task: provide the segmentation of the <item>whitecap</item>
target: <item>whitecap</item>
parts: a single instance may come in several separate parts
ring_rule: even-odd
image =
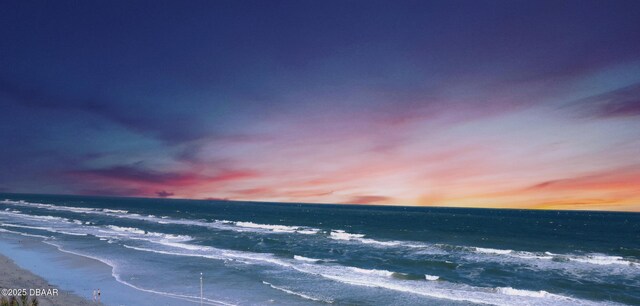
[[[321,261],[320,259],[310,258],[302,256],[296,255],[294,255],[293,258],[300,261],[309,262],[317,262]]]
[[[123,214],[127,214],[128,212],[127,210],[123,210],[109,209],[107,209],[106,208],[102,209],[103,212],[112,213]]]
[[[236,221],[235,225],[240,227],[247,228],[261,229],[270,230],[276,232],[294,232],[299,229],[301,229],[300,227],[294,226],[277,225],[265,224],[261,224],[250,222],[246,222]]]
[[[343,230],[332,230],[330,233],[330,238],[337,240],[350,240],[363,237],[366,235],[360,234],[356,234],[348,233]]]
[[[487,248],[475,247],[475,251],[482,253],[493,254],[498,254],[500,255],[509,254],[513,252],[513,250],[507,250],[499,249]]]

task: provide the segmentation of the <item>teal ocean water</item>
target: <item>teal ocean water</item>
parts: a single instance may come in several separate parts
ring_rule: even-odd
[[[187,304],[200,302],[199,276],[203,273],[204,303],[214,305],[300,305],[315,304],[362,305],[640,305],[640,214],[634,213],[479,209],[295,204],[94,197],[0,194],[0,231],[34,237],[63,251],[99,260],[111,266],[115,280],[137,290],[175,298]]]

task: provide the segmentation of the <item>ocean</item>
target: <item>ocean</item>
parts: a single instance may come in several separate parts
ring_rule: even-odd
[[[203,303],[210,305],[505,305],[640,305],[640,217],[639,213],[446,208],[239,202],[221,201],[0,194],[0,232],[31,237],[64,252],[95,259],[111,266],[113,279],[138,291],[164,296],[180,305],[196,305],[200,303],[200,273],[202,273]]]

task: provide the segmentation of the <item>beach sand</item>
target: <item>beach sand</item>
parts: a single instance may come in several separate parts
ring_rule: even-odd
[[[101,300],[104,305],[151,305],[155,306],[172,305],[199,305],[197,301],[190,302],[161,294],[145,291],[145,289],[136,289],[118,281],[114,276],[113,267],[103,262],[90,258],[62,251],[50,244],[46,243],[40,238],[26,236],[0,231],[0,288],[34,288],[60,288],[58,297],[38,298],[39,305],[103,305],[92,301],[92,291],[99,288],[102,294]]]
[[[27,270],[21,268],[10,259],[1,254],[0,255],[0,288],[7,289],[12,289],[23,288],[28,290],[31,289],[58,289],[58,296],[37,296],[39,304],[43,306],[54,305],[66,306],[69,305],[95,305],[98,303],[94,303],[74,294],[59,289],[42,278],[34,274]]]

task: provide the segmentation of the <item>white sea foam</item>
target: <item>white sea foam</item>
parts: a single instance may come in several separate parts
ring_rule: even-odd
[[[272,254],[244,252],[220,249],[213,247],[173,242],[155,241],[169,249],[146,248],[130,246],[125,247],[138,250],[178,256],[194,256],[219,260],[235,260],[250,264],[265,264],[278,266],[308,274],[317,275],[327,279],[355,286],[375,287],[400,292],[420,295],[432,298],[485,304],[504,305],[560,305],[567,304],[596,305],[600,303],[549,293],[504,287],[492,288],[485,288],[453,283],[444,281],[434,282],[420,282],[413,280],[398,279],[393,277],[394,272],[386,270],[358,268],[338,265],[316,264],[309,261],[296,259],[292,260],[277,258]],[[425,280],[438,280],[438,276],[425,275]]]
[[[128,227],[122,227],[113,225],[101,226],[95,226],[84,224],[79,220],[71,220],[59,217],[51,216],[38,216],[12,212],[0,211],[0,215],[5,215],[11,217],[11,220],[20,221],[25,224],[2,223],[1,225],[9,227],[31,229],[75,236],[82,236],[93,235],[100,238],[105,238],[110,240],[123,238],[128,239],[140,239],[144,240],[155,239],[161,239],[181,241],[187,241],[193,239],[190,236],[169,234],[146,231],[138,228]]]
[[[357,234],[349,233],[343,230],[331,230],[329,234],[329,238],[334,240],[343,241],[355,242],[369,245],[377,247],[395,247],[408,248],[419,249],[419,252],[423,253],[432,254],[443,254],[442,250],[438,250],[431,244],[417,242],[407,241],[396,241],[390,240],[386,241],[378,240],[370,238],[365,238],[365,234]]]
[[[52,210],[76,212],[76,213],[97,214],[121,218],[125,218],[165,224],[173,224],[199,226],[222,230],[259,232],[260,233],[295,233],[309,235],[313,235],[319,233],[321,229],[299,226],[294,226],[263,224],[241,221],[218,220],[211,222],[182,219],[175,219],[165,216],[159,218],[153,215],[145,216],[134,213],[130,213],[126,214],[124,210],[115,210],[65,206],[17,201],[6,200],[0,202],[6,204],[28,206]],[[392,241],[380,241],[368,238],[363,238],[364,234],[354,234],[348,233],[343,230],[333,230],[330,233],[330,239],[347,241],[351,240],[367,244],[386,246],[397,246],[402,245],[402,242]]]
[[[371,272],[356,270],[352,268],[335,267],[321,269],[317,268],[310,269],[318,271],[321,276],[329,279],[351,285],[367,287],[372,287],[418,295],[439,299],[474,303],[481,304],[504,305],[563,305],[568,304],[591,305],[598,305],[599,303],[552,294],[544,296],[530,296],[525,299],[514,297],[512,291],[503,292],[486,288],[472,286],[441,281],[420,282],[409,280],[401,280],[388,277],[388,273]]]
[[[320,259],[310,258],[302,256],[296,255],[295,254],[293,258],[300,261],[309,262],[317,262],[321,261]]]
[[[429,281],[435,281],[439,279],[439,276],[436,276],[425,274],[425,279]]]
[[[263,253],[255,253],[216,248],[211,246],[207,246],[166,240],[149,240],[151,243],[162,246],[162,248],[153,247],[149,248],[143,247],[126,246],[129,248],[163,254],[170,255],[194,257],[199,257],[222,260],[233,260],[251,264],[260,264],[275,265],[285,267],[293,267],[293,263],[277,258],[273,254]]]
[[[358,238],[360,239],[355,239],[363,243],[368,244],[373,244],[385,246],[398,246],[402,245],[402,242],[396,241],[381,241],[373,239],[365,238]]]
[[[333,300],[327,299],[318,298],[305,294],[298,292],[293,291],[285,288],[276,286],[268,282],[264,281],[262,283],[269,286],[274,289],[293,295],[301,297],[305,299],[321,302],[329,303],[333,303]]]
[[[163,245],[172,247],[185,249],[193,251],[199,251],[210,252],[213,250],[220,252],[218,251],[221,251],[212,247],[184,243],[168,241],[162,240],[158,240],[160,241],[152,241],[155,243],[161,244]]]
[[[112,273],[111,273],[115,280],[127,286],[140,291],[157,294],[196,303],[200,302],[200,297],[166,292],[144,288],[133,284],[122,279],[121,275],[118,272],[118,265],[112,261],[102,258],[94,256],[65,249],[60,245],[49,241],[43,241],[46,243],[55,247],[62,252],[95,260],[101,262],[106,265],[111,267]],[[224,305],[231,306],[236,305],[207,298],[203,298],[201,303],[209,305]]]
[[[108,225],[107,227],[117,232],[130,233],[132,233],[142,235],[146,234],[147,233],[143,230],[137,228],[129,227],[123,227],[112,225]]]
[[[451,247],[457,252],[462,251],[461,256],[465,256],[464,252],[481,255],[472,260],[494,261],[515,260],[524,264],[538,266],[539,261],[550,262],[556,258],[563,262],[551,265],[546,264],[546,268],[561,269],[569,268],[565,262],[571,262],[575,264],[570,268],[589,269],[585,267],[575,266],[580,264],[602,266],[614,265],[622,267],[640,268],[640,262],[622,257],[599,254],[576,255],[572,254],[559,254],[519,251],[477,247],[459,247],[453,246],[445,247],[441,245],[420,242],[402,241],[382,241],[366,237],[362,234],[349,233],[343,230],[332,230],[327,237],[337,241],[343,241],[351,243],[360,243],[378,247],[407,248],[416,249],[416,254],[445,254],[451,252]],[[21,201],[4,200],[0,202],[4,204],[33,207],[51,210],[66,211],[90,214],[97,214],[120,218],[125,218],[163,224],[173,224],[199,226],[220,230],[241,231],[249,231],[259,233],[284,233],[315,234],[320,233],[319,229],[296,226],[274,225],[222,220],[217,220],[213,222],[183,219],[175,219],[168,217],[142,216],[138,214],[126,214],[122,211],[112,212],[94,208],[62,206]],[[47,220],[55,222],[66,223],[70,222],[63,218],[52,216],[21,215],[32,220]],[[166,234],[165,238],[179,240],[187,237],[173,236]],[[5,209],[4,213],[16,214]],[[87,233],[74,233],[81,236]],[[627,273],[615,270],[614,273]],[[146,234],[147,238],[154,234]],[[58,233],[62,232],[57,228]]]
[[[632,265],[633,263],[627,260],[623,260],[623,257],[618,256],[594,255],[589,255],[581,257],[569,257],[569,260],[581,262],[594,264],[601,265],[614,265],[612,264],[621,265]]]
[[[194,239],[187,235],[178,235],[146,231],[138,228],[128,227],[122,227],[111,225],[105,226],[112,231],[108,231],[103,229],[99,230],[102,233],[114,234],[118,236],[123,236],[126,238],[141,240],[159,240],[157,239],[172,241],[188,241]]]
[[[226,258],[222,256],[217,256],[214,254],[203,254],[184,252],[169,251],[142,247],[132,246],[126,244],[122,245],[126,248],[133,249],[139,251],[149,252],[167,255],[183,256],[188,257],[199,257],[218,260],[223,260]]]
[[[365,269],[354,267],[347,267],[351,270],[358,273],[372,275],[376,275],[381,276],[390,277],[395,273],[390,271],[385,270],[369,269]]]
[[[330,232],[330,237],[331,239],[340,240],[353,240],[357,238],[361,238],[365,236],[362,234],[356,234],[348,233],[343,230],[334,230]]]
[[[499,287],[495,289],[498,292],[507,295],[517,296],[530,297],[541,298],[553,296],[561,298],[564,298],[557,295],[554,295],[546,291],[533,291],[520,289],[516,289],[509,287]]]
[[[269,254],[251,253],[231,251],[222,253],[227,256],[266,263],[270,263],[290,268],[300,272],[312,274],[353,285],[384,288],[390,290],[417,294],[436,298],[486,304],[505,305],[512,305],[516,303],[523,305],[559,305],[570,303],[584,305],[595,305],[599,303],[548,293],[544,294],[540,292],[515,289],[511,290],[505,288],[495,289],[491,293],[484,288],[446,282],[434,282],[437,286],[424,286],[410,280],[399,280],[392,277],[395,272],[375,269],[366,269],[355,267],[348,267],[337,265],[318,265],[302,260],[300,264],[276,258]],[[528,294],[529,300],[514,300],[509,296]],[[438,280],[439,276],[425,275],[426,280]]]
[[[71,221],[62,217],[50,216],[32,215],[23,213],[17,210],[11,210],[13,211],[5,210],[6,211],[1,211],[0,214],[13,217],[14,218],[20,218],[29,220],[34,221],[54,222],[65,223],[69,223],[73,221]]]
[[[87,213],[96,212],[99,210],[94,208],[76,207],[57,205],[45,204],[41,203],[27,202],[23,200],[16,201],[5,199],[6,200],[0,201],[0,203],[4,204],[20,206],[27,207],[32,207],[46,209],[51,210],[66,211],[82,213]]]
[[[264,229],[276,232],[294,232],[302,228],[295,226],[276,225],[264,224],[259,224],[251,222],[241,222],[239,221],[234,223],[236,224],[234,225],[245,228]]]
[[[487,248],[475,247],[462,248],[465,249],[469,249],[476,253],[497,256],[496,259],[500,259],[504,260],[510,258],[517,260],[525,259],[524,264],[531,263],[531,260],[548,261],[557,260],[561,262],[572,262],[593,265],[606,266],[613,265],[640,268],[640,262],[622,257],[595,253],[578,255],[576,254],[557,254],[549,252],[539,252],[519,251]]]
[[[509,254],[511,255],[511,256],[523,259],[532,260],[530,259],[539,260],[549,260],[553,259],[553,256],[546,255],[538,253],[522,251],[515,251]]]
[[[635,266],[639,267],[640,262],[636,261],[628,260],[620,256],[613,256],[601,254],[595,254],[597,253],[582,255],[567,255],[555,254],[547,252],[550,256],[577,262],[592,264],[597,265],[612,265]]]
[[[109,209],[103,208],[102,211],[105,212],[110,213],[125,214],[129,212],[126,210],[121,210]]]
[[[320,230],[318,229],[300,226],[275,225],[271,224],[262,224],[251,222],[236,221],[220,220],[215,221],[222,224],[233,224],[237,226],[237,227],[253,229],[264,230],[276,233],[294,233],[305,234],[309,235],[318,233]]]
[[[15,201],[6,199],[0,203],[11,205],[33,207],[43,209],[88,214],[94,214],[98,215],[152,222],[160,224],[172,224],[192,226],[200,226],[219,230],[242,231],[246,231],[260,233],[296,233],[309,235],[319,233],[319,229],[301,226],[296,226],[274,225],[240,221],[218,220],[211,222],[197,220],[179,219],[174,219],[167,216],[158,217],[154,215],[149,215],[143,216],[137,213],[131,213],[125,210],[117,210],[66,206],[37,203],[22,201]]]
[[[482,253],[491,254],[498,254],[500,255],[509,254],[513,252],[513,250],[505,250],[499,249],[487,248],[475,247],[475,251]]]
[[[410,280],[400,280],[392,277],[394,273],[386,270],[366,269],[355,267],[348,267],[337,265],[319,265],[303,261],[299,264],[275,258],[270,254],[266,254],[231,251],[223,251],[219,249],[208,247],[196,247],[183,244],[169,244],[180,248],[196,250],[210,254],[221,253],[222,257],[203,254],[184,253],[156,250],[137,249],[164,254],[183,256],[195,256],[219,259],[243,259],[245,263],[265,263],[280,266],[304,273],[321,276],[327,279],[355,286],[375,287],[400,292],[421,295],[432,298],[457,301],[463,301],[482,304],[505,305],[561,305],[565,304],[596,305],[601,304],[592,301],[582,300],[555,294],[509,288],[484,288],[446,282],[418,282]],[[438,280],[437,276],[425,275],[425,280]],[[526,295],[527,300],[521,299]]]

